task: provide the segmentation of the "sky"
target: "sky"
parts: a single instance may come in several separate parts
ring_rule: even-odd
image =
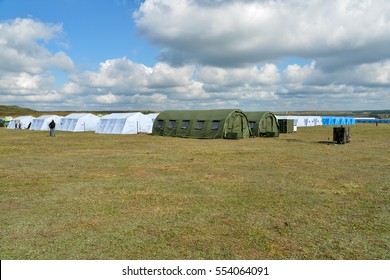
[[[390,0],[335,0],[329,1],[311,0],[117,0],[0,0],[0,104],[21,106],[37,110],[68,110],[87,111],[193,109],[237,108],[250,111],[363,110],[390,110]]]

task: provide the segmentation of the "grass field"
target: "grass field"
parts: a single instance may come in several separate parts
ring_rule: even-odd
[[[0,129],[0,259],[390,259],[390,125],[379,126],[364,124],[351,126],[352,141],[345,145],[326,144],[333,134],[331,127],[300,128],[296,134],[283,134],[278,138],[270,138],[235,140],[199,140],[140,135],[100,135],[92,133],[57,132],[57,138],[50,138],[48,132],[26,131]]]

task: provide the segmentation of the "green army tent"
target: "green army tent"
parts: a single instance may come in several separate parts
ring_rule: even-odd
[[[152,134],[156,135],[193,138],[200,138],[211,139],[218,138],[233,139],[248,138],[250,135],[250,131],[248,121],[246,115],[241,110],[235,109],[223,109],[221,110],[170,110],[161,112],[155,119],[153,126]]]
[[[275,137],[279,136],[278,123],[278,122],[274,114],[270,112],[245,112],[246,115],[248,119],[250,128],[252,133],[252,136],[259,137],[263,136],[270,137]]]

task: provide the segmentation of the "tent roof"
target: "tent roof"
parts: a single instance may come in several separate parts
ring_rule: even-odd
[[[154,118],[158,116],[160,114],[158,113],[149,113],[151,114],[146,114],[144,115],[145,117]]]
[[[114,113],[101,117],[101,119],[121,119],[128,118],[130,117],[143,115],[142,113],[138,112],[135,112],[131,113]]]
[[[72,113],[62,118],[70,118],[77,119],[88,116],[96,116],[90,113]]]
[[[53,118],[57,118],[60,116],[54,115],[43,115],[39,117],[36,118],[39,119],[44,119]]]
[[[13,119],[15,120],[19,120],[27,118],[35,118],[31,116],[20,116]]]
[[[157,118],[162,120],[162,118],[175,120],[178,119],[187,119],[192,120],[190,119],[205,120],[215,120],[224,119],[228,118],[231,113],[234,112],[242,112],[241,110],[237,109],[221,109],[219,110],[170,110],[164,111],[159,114]]]
[[[257,111],[255,112],[245,112],[246,115],[249,121],[260,120],[264,117],[263,116],[268,114],[272,114],[271,112],[267,111]]]

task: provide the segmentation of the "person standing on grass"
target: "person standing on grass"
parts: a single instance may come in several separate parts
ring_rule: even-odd
[[[50,131],[50,135],[51,137],[55,137],[56,136],[55,131],[55,127],[56,125],[53,119],[49,124]]]

